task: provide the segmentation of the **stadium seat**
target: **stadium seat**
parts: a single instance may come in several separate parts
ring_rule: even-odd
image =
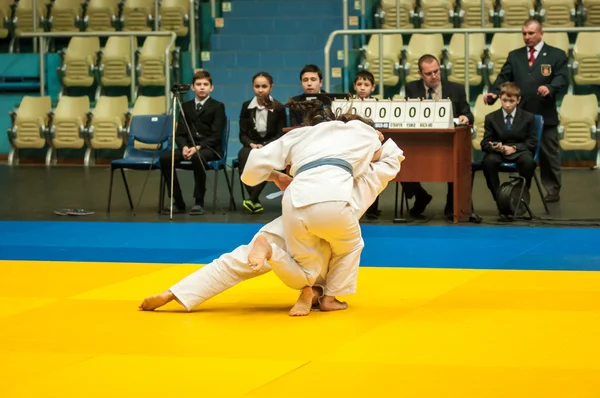
[[[568,57],[569,51],[570,43],[568,35],[566,32],[552,32],[550,33],[544,33],[543,39],[545,43],[563,50]]]
[[[18,4],[15,10],[14,20],[13,21],[15,34],[17,35],[24,32],[33,32],[33,8],[34,0],[19,0]],[[40,31],[44,31],[43,25],[45,24],[46,20],[48,0],[35,0],[38,23],[37,29]]]
[[[593,150],[597,145],[598,100],[594,94],[584,95],[576,95],[566,94],[563,99],[559,112],[560,123],[559,128],[560,146],[564,151],[577,150]]]
[[[88,3],[85,21],[84,21],[87,31],[115,31],[119,17],[119,5],[123,0],[93,0]]]
[[[176,33],[180,37],[187,36],[189,28],[189,0],[162,0],[160,10],[160,31],[171,31]]]
[[[132,60],[131,41],[129,37],[110,37],[102,51],[100,67],[99,68],[101,85],[104,87],[121,87],[131,85],[131,69],[133,66]],[[133,39],[134,52],[137,48],[136,40]]]
[[[542,0],[542,4],[540,12],[540,16],[545,27],[571,27],[575,26],[575,20],[576,12],[574,0]]]
[[[51,14],[48,21],[51,32],[76,32],[80,31],[81,22],[81,16],[83,13],[82,4],[82,0],[55,0],[52,4]]]
[[[435,28],[441,29],[453,27],[453,23],[450,19],[454,12],[455,6],[455,0],[422,0],[419,13],[420,27],[428,29]]]
[[[167,110],[166,111],[165,100],[166,100],[165,96],[152,97],[146,96],[138,96],[135,103],[131,113],[132,117],[138,115],[158,115],[165,114]],[[140,149],[156,149],[153,147],[138,141],[134,141],[135,148]],[[170,130],[168,133],[170,134]]]
[[[381,9],[379,10],[379,14],[382,20],[381,27],[384,29],[396,28],[396,0],[381,0]],[[400,28],[413,28],[413,20],[415,17],[416,0],[400,0]]]
[[[100,41],[98,37],[73,37],[69,42],[67,49],[62,54],[62,63],[59,69],[59,74],[63,87],[90,87],[95,83],[94,71],[97,61],[97,56],[100,49]]]
[[[68,96],[62,96],[53,114],[53,122],[50,131],[53,153],[51,162],[56,165],[56,150],[65,148],[74,149],[82,149],[85,144],[85,132],[88,126],[88,121],[90,108],[89,97],[87,96],[72,97]]]
[[[129,118],[128,109],[128,100],[126,96],[112,97],[104,96],[100,96],[91,116],[91,121],[90,126],[86,131],[90,145],[87,150],[84,160],[85,165],[93,164],[94,154],[94,150],[101,149],[120,149],[126,141],[124,140],[127,122]]]
[[[596,85],[600,84],[600,33],[590,32],[579,32],[573,50],[573,56],[574,60],[573,64],[574,82],[578,85]]]
[[[521,33],[498,33],[493,36],[488,52],[489,56],[488,72],[490,84],[493,84],[496,78],[507,58],[509,52],[516,49],[524,46],[523,38]]]
[[[50,96],[38,97],[24,96],[16,112],[11,112],[11,126],[8,130],[8,136],[11,147],[8,157],[8,164],[13,165],[18,164],[19,149],[41,149],[45,147],[48,142],[46,138],[46,131],[52,106]],[[48,160],[52,149],[48,149],[47,158]]]
[[[460,4],[459,16],[461,20],[461,28],[477,28],[481,27],[481,0],[461,0]],[[485,22],[484,27],[493,27],[494,7],[495,0],[485,0],[484,6]]]
[[[464,43],[465,41],[464,34],[454,34],[451,39],[447,51],[449,64],[445,66],[449,74],[448,75],[448,80],[457,83],[464,84],[465,72],[465,48]],[[481,71],[482,60],[485,44],[485,34],[469,34],[469,85],[480,85],[482,80]]]
[[[124,5],[121,23],[124,31],[152,31],[154,23],[154,0],[127,0]]]
[[[4,38],[8,37],[9,31],[7,24],[8,20],[12,13],[10,5],[15,1],[11,0],[0,0],[0,39],[4,39]]]
[[[595,27],[600,26],[600,0],[582,0],[584,8],[584,26],[591,27]]]
[[[418,59],[424,54],[431,54],[440,59],[441,53],[444,46],[442,34],[413,34],[410,39],[406,52],[404,64],[405,81],[402,83],[420,79],[418,66]]]
[[[500,0],[501,7],[499,13],[499,15],[502,27],[521,27],[526,20],[535,15],[535,0]]]
[[[402,35],[383,35],[383,79],[384,85],[390,86],[394,86],[398,83],[399,77],[395,71],[399,64],[403,44]],[[366,49],[366,62],[363,67],[373,73],[377,85],[379,81],[379,35],[372,35]]]
[[[165,51],[171,40],[171,37],[162,37],[150,36],[152,37],[147,37],[141,50],[139,55],[137,68],[138,74],[138,82],[140,86],[165,86]],[[170,56],[172,60],[172,55],[170,52]]]
[[[493,105],[486,105],[483,101],[483,94],[479,94],[477,98],[473,110],[473,114],[474,118],[472,138],[472,144],[473,148],[477,150],[481,150],[480,145],[484,135],[484,123],[486,115],[495,111],[501,108],[501,104],[498,99]]]

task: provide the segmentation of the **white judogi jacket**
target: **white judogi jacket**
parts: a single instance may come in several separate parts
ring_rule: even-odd
[[[286,191],[286,195],[291,195],[292,205],[297,208],[329,201],[340,201],[351,202],[354,179],[364,174],[368,168],[374,154],[381,145],[376,130],[360,121],[353,121],[346,123],[339,121],[322,122],[315,126],[294,129],[262,148],[252,150],[241,177],[242,181],[247,185],[254,186],[266,180],[273,170],[283,170],[290,165],[290,175],[295,178]],[[353,166],[353,176],[346,171],[336,166],[322,166],[308,170],[296,176],[297,170],[306,163],[324,158],[336,158],[345,160]]]

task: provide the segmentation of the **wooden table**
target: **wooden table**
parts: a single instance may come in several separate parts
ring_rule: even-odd
[[[393,139],[403,151],[406,158],[402,163],[401,171],[393,181],[398,182],[454,182],[454,223],[468,220],[472,212],[471,197],[471,139],[470,126],[460,126],[455,128],[441,129],[408,128],[396,129],[378,129],[387,138]],[[294,127],[284,128],[284,133],[294,129]]]

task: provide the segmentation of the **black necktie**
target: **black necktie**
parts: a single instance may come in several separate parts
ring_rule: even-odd
[[[432,88],[428,88],[428,98],[429,100],[433,99],[433,94],[434,90]]]
[[[197,103],[196,106],[196,112],[199,113],[202,108],[202,104],[201,103]]]
[[[512,115],[510,114],[509,113],[506,117],[506,131],[509,132],[511,131],[511,123]]]

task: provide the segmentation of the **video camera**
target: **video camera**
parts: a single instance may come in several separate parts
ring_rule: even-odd
[[[189,84],[174,84],[171,89],[172,92],[175,93],[186,93],[190,91],[191,89],[191,85]]]

